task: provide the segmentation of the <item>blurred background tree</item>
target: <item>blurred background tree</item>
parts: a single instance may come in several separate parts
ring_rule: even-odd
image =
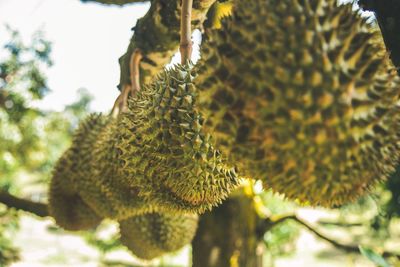
[[[7,53],[6,58],[0,64],[0,189],[18,196],[22,196],[30,199],[39,200],[46,198],[47,183],[54,163],[70,143],[71,136],[78,123],[89,111],[89,106],[92,98],[85,89],[79,90],[77,101],[65,107],[64,112],[58,112],[42,110],[33,105],[34,101],[43,99],[49,91],[43,69],[52,65],[51,55],[51,43],[46,40],[42,31],[37,31],[29,44],[24,44],[18,31],[6,26],[9,37],[9,41],[3,46]],[[1,204],[0,209],[0,266],[5,266],[9,263],[18,259],[18,249],[12,245],[12,236],[18,229],[18,216],[16,212]]]

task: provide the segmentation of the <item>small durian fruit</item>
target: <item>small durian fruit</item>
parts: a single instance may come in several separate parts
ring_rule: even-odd
[[[77,193],[70,179],[69,180],[70,175],[75,175],[71,171],[71,153],[66,152],[58,161],[51,180],[49,192],[49,211],[51,215],[55,220],[58,225],[66,230],[74,231],[81,230],[86,230],[97,227],[103,219],[95,213],[81,198]]]
[[[394,169],[399,157],[400,112],[399,107],[400,83],[376,29],[349,4],[339,5],[336,1],[318,0],[242,1],[236,0],[232,17],[224,22],[221,30],[212,32],[205,44],[204,50],[203,69],[199,71],[197,83],[199,90],[198,107],[205,117],[204,130],[215,138],[216,146],[234,162],[245,176],[263,180],[266,188],[272,188],[290,198],[317,205],[334,206],[353,200],[365,192],[378,181],[387,177]]]
[[[142,198],[138,196],[138,189],[132,186],[127,186],[123,181],[122,171],[119,167],[119,156],[120,152],[116,145],[120,130],[118,127],[118,119],[114,119],[108,123],[97,137],[92,153],[92,159],[90,163],[90,171],[92,175],[91,185],[84,193],[85,199],[97,213],[105,217],[118,220],[125,219],[132,216],[153,211],[154,207],[148,203]],[[132,175],[129,179],[136,179]]]
[[[78,192],[84,194],[85,190],[89,189],[96,178],[93,177],[91,165],[93,161],[93,153],[95,145],[98,139],[99,134],[102,133],[104,128],[109,124],[110,118],[99,113],[93,113],[81,122],[74,134],[71,146],[68,150],[70,154],[71,168],[70,170],[71,174],[69,178]]]
[[[146,202],[167,211],[200,213],[216,205],[228,196],[229,192],[238,185],[239,180],[234,169],[223,158],[220,152],[213,147],[213,143],[209,136],[203,132],[203,118],[197,108],[197,92],[193,80],[195,75],[190,64],[176,65],[162,74],[149,86],[145,87],[134,97],[129,100],[129,111],[122,115],[118,128],[119,133],[116,147],[120,152],[119,160],[120,164],[119,169],[123,172],[122,177],[127,188],[134,188]]]
[[[50,213],[55,219],[57,224],[68,230],[82,230],[92,228],[98,225],[101,221],[102,216],[98,215],[91,207],[84,197],[91,189],[93,177],[90,170],[90,164],[92,156],[93,147],[97,137],[102,128],[106,125],[108,119],[100,114],[91,114],[81,123],[74,134],[71,146],[63,155],[56,164],[50,184],[49,193],[49,201]],[[99,198],[98,201],[105,201]]]
[[[121,242],[135,255],[140,258],[148,260],[153,259],[167,253],[175,251],[180,249],[191,242],[196,232],[198,221],[198,216],[193,214],[181,214],[159,213],[150,213],[136,216],[120,221],[120,226]]]

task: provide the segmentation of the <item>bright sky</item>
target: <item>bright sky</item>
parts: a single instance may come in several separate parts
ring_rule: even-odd
[[[48,83],[52,91],[39,105],[48,109],[62,110],[65,105],[73,102],[76,98],[76,92],[79,88],[86,87],[95,98],[91,108],[97,111],[109,111],[118,93],[116,86],[119,81],[119,69],[118,58],[125,52],[132,34],[131,28],[136,24],[136,20],[145,14],[149,5],[145,4],[135,4],[122,7],[114,6],[104,6],[96,3],[84,4],[77,0],[0,0],[0,47],[6,42],[7,34],[4,26],[5,22],[20,32],[25,40],[29,41],[33,32],[40,28],[44,30],[46,38],[53,42],[53,50],[51,56],[55,64],[47,71]]]

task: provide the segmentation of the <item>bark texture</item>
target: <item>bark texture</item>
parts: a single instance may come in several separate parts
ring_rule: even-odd
[[[391,58],[394,64],[398,68],[400,68],[400,0],[359,0],[359,4],[363,9],[374,12],[380,27],[383,37]]]
[[[16,197],[4,191],[0,191],[0,203],[2,203],[6,205],[11,208],[16,208],[14,209],[26,211],[36,215],[40,217],[45,217],[49,216],[49,213],[47,204],[35,202],[28,200]]]
[[[241,193],[241,194],[233,196],[227,200],[220,206],[201,216],[197,233],[192,243],[193,263],[193,267],[263,267],[262,260],[264,247],[261,241],[264,233],[259,231],[260,219],[255,210],[252,198]]]
[[[180,22],[180,0],[153,0],[150,9],[144,17],[138,20],[136,26],[133,28],[134,32],[126,52],[119,60],[120,64],[120,81],[119,86],[120,90],[124,85],[131,85],[129,67],[130,58],[133,52],[137,49],[141,51],[143,58],[140,65],[141,71],[141,79],[143,83],[148,83],[156,74],[160,72],[169,61],[174,53],[177,52],[179,46]],[[194,0],[192,14],[192,24],[193,28],[201,28],[209,9],[216,0]]]

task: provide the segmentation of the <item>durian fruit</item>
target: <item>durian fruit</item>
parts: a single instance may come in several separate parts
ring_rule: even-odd
[[[90,162],[90,171],[93,178],[89,181],[91,184],[90,191],[86,190],[84,193],[84,198],[95,211],[102,216],[113,219],[123,219],[146,212],[150,212],[154,210],[154,206],[147,202],[145,202],[143,198],[138,196],[138,189],[134,186],[125,186],[123,173],[119,165],[121,165],[119,157],[121,152],[116,145],[121,130],[118,126],[118,119],[114,119],[107,124],[98,135],[92,153],[92,159]],[[125,179],[127,180],[136,179],[133,175]]]
[[[76,191],[75,186],[71,183],[70,176],[74,174],[70,171],[71,165],[71,153],[65,153],[63,157],[60,158],[55,169],[51,180],[49,192],[49,209],[50,213],[58,225],[67,230],[75,231],[78,230],[85,230],[94,228],[100,224],[102,218],[95,213],[82,199]]]
[[[217,148],[229,157],[247,177],[262,179],[266,188],[271,188],[286,195],[314,205],[334,206],[353,200],[392,172],[399,156],[399,103],[400,83],[376,29],[349,4],[339,5],[336,1],[318,0],[265,0],[243,1],[236,0],[232,17],[224,22],[221,30],[212,31],[204,46],[202,67],[197,82],[199,90],[198,107],[205,117],[204,130],[215,138]]]
[[[230,16],[232,12],[233,5],[233,1],[228,1],[222,2],[216,1],[211,7],[209,11],[207,13],[207,19],[203,25],[207,28],[218,29],[222,27],[221,21],[226,17]]]
[[[122,183],[127,188],[133,188],[145,202],[155,206],[160,210],[179,212],[191,212],[200,213],[220,203],[239,182],[238,178],[234,169],[226,163],[219,151],[215,149],[209,135],[203,133],[203,119],[197,108],[197,93],[193,80],[195,75],[190,64],[177,65],[161,74],[151,85],[144,88],[129,102],[129,111],[122,116],[118,125],[119,133],[116,146],[120,153],[119,157]]]
[[[66,151],[56,164],[50,184],[49,191],[49,201],[50,213],[55,219],[57,224],[68,230],[83,230],[95,227],[101,222],[101,217],[90,206],[84,197],[90,195],[90,191],[93,187],[91,181],[93,177],[90,170],[90,162],[94,144],[98,134],[107,122],[107,118],[99,114],[92,114],[80,124],[73,138],[71,147]],[[99,198],[98,201],[104,201],[104,199]]]
[[[197,215],[191,214],[150,213],[142,215],[136,216],[120,221],[120,226],[121,242],[135,255],[140,258],[148,260],[155,258],[167,253],[175,251],[190,243],[195,235],[197,227],[198,219]]]

